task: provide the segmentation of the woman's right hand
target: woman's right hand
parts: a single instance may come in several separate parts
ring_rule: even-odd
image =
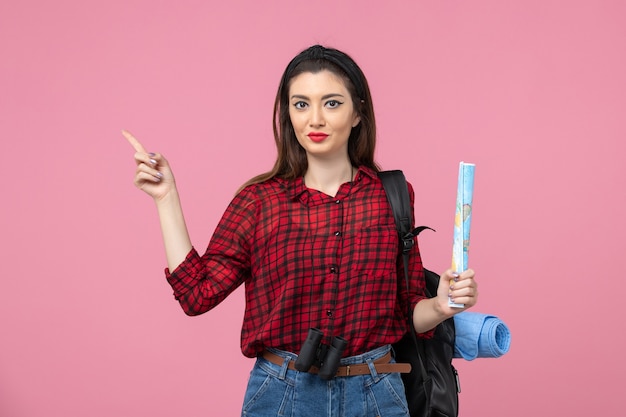
[[[137,187],[145,192],[154,199],[158,211],[169,270],[174,271],[184,260],[192,248],[174,179],[172,172],[167,161],[162,155],[155,153],[148,153],[139,141],[131,134],[125,130],[121,132],[129,142],[136,152],[134,156],[137,165],[134,182]]]
[[[134,184],[149,195],[157,202],[161,200],[176,190],[175,180],[171,169],[166,159],[160,154],[147,152],[143,146],[132,134],[125,130],[122,130],[122,134],[136,151],[134,158],[137,166],[134,180]]]

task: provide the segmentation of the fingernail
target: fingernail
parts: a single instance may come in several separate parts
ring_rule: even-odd
[[[156,156],[156,154],[152,152],[151,152],[148,154],[152,157]]]
[[[450,287],[450,290],[454,290],[454,285],[450,285],[449,289]]]
[[[160,179],[164,176],[163,175],[161,172],[157,172],[156,176]]]
[[[151,159],[149,160],[152,165],[156,165],[157,163],[157,161],[153,159]]]

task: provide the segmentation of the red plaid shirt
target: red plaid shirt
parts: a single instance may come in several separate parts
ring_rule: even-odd
[[[356,355],[399,340],[407,329],[406,287],[394,219],[381,182],[374,171],[361,167],[353,183],[343,183],[335,197],[307,188],[302,178],[290,181],[275,178],[246,188],[233,199],[218,225],[203,257],[192,249],[182,264],[171,273],[166,269],[166,277],[183,309],[189,315],[201,314],[213,308],[240,285],[245,283],[246,306],[242,329],[241,347],[244,355],[254,357],[267,346],[298,353],[311,327],[316,327],[324,332],[326,344],[333,335],[345,337],[349,342],[343,356]],[[416,244],[410,256],[411,288],[410,302],[412,307],[424,297],[424,277],[419,251]],[[409,184],[409,192],[413,203],[415,193]]]

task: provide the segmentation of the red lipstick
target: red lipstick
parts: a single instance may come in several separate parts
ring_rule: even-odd
[[[328,136],[329,135],[321,132],[312,132],[308,134],[308,137],[314,142],[318,143],[324,141]]]

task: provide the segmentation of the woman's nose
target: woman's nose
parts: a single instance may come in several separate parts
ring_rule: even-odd
[[[321,126],[325,125],[325,122],[323,112],[321,108],[318,108],[314,106],[311,110],[310,117],[310,125],[313,126]]]

